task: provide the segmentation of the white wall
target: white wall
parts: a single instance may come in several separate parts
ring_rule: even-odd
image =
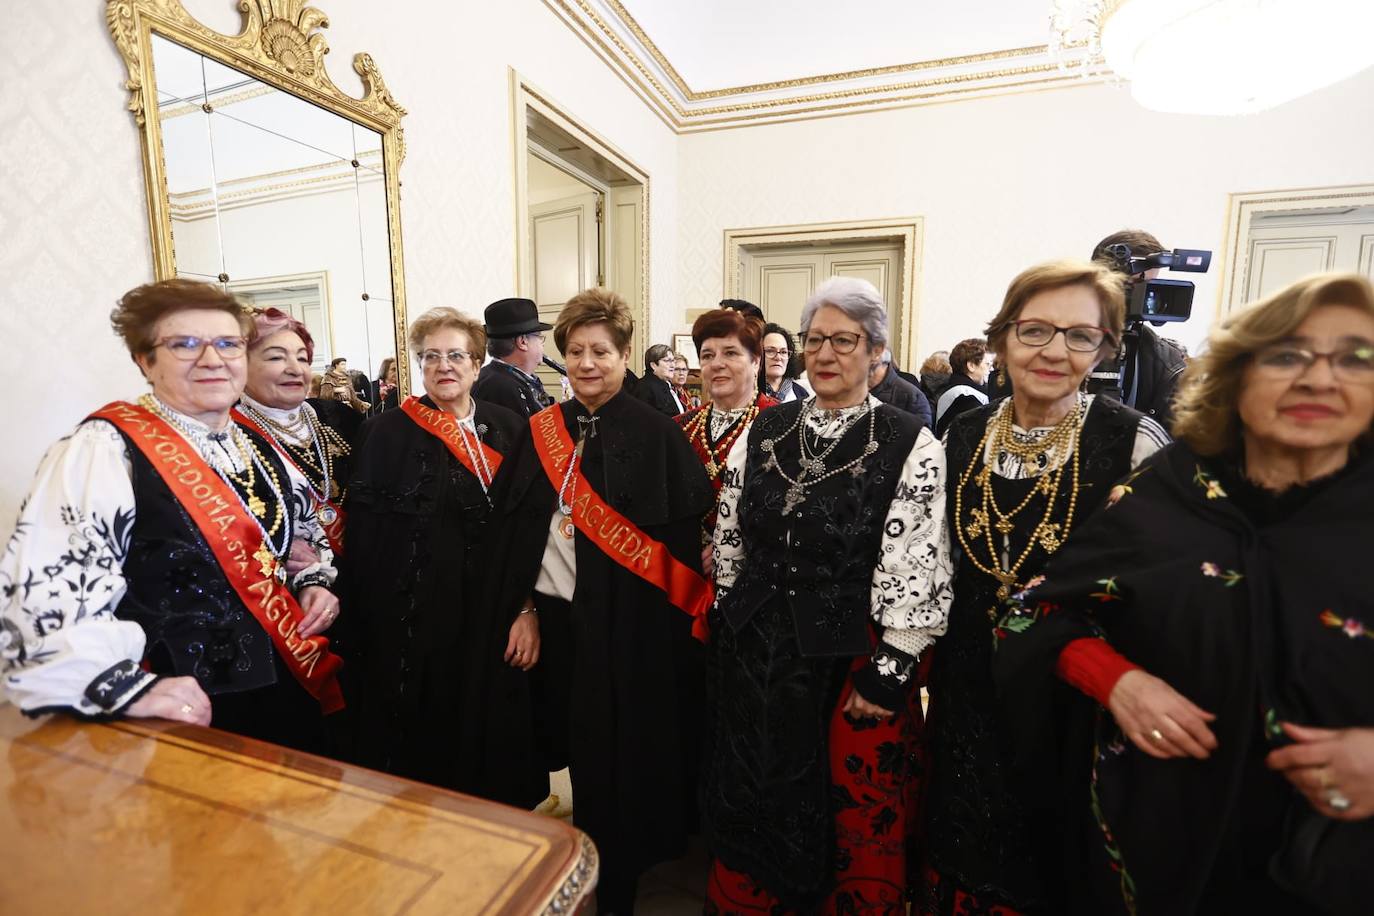
[[[918,352],[922,355],[981,332],[1016,272],[1040,260],[1066,256],[1087,258],[1098,239],[1119,228],[1144,227],[1170,246],[1214,249],[1220,259],[1228,192],[1374,182],[1374,70],[1352,80],[1263,114],[1244,118],[1198,118],[1150,113],[1136,106],[1126,89],[1100,86],[683,136],[680,148],[679,296],[683,307],[709,307],[722,296],[723,232],[730,228],[919,215],[925,217],[924,276],[919,278]],[[1207,276],[1168,274],[1198,282],[1193,320],[1163,330],[1193,346],[1202,340],[1215,313],[1220,265],[1216,260]]]
[[[0,410],[7,441],[0,453],[0,537],[7,535],[41,453],[86,413],[115,397],[135,396],[144,389],[136,371],[108,328],[107,314],[120,293],[152,277],[138,134],[125,106],[123,65],[106,30],[103,3],[24,3],[13,6],[0,39],[0,220],[0,337],[12,382]],[[409,154],[401,170],[404,254],[410,314],[444,303],[479,316],[486,303],[513,293],[515,282],[513,156],[508,68],[518,69],[576,118],[614,143],[651,175],[651,304],[666,336],[670,320],[658,314],[659,303],[675,307],[677,139],[583,43],[538,0],[506,0],[498,4],[328,0],[328,71],[345,90],[362,94],[350,60],[359,50],[372,53],[394,95],[411,112],[404,123]],[[194,16],[223,33],[237,33],[240,19],[230,0],[184,0]]]

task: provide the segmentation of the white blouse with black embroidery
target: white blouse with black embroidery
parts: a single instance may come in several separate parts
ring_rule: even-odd
[[[904,462],[886,521],[872,579],[870,617],[883,628],[882,640],[872,657],[879,671],[905,685],[911,674],[910,665],[899,665],[894,656],[884,650],[884,643],[915,660],[946,631],[952,599],[953,571],[948,527],[946,521],[946,467],[943,447],[928,429],[922,429]],[[732,587],[747,560],[735,512],[741,495],[749,437],[741,437],[733,446],[723,472],[717,524],[713,537],[715,586],[718,602]],[[816,411],[808,419],[808,430],[819,438],[834,438],[844,433],[865,411],[865,404],[837,411]],[[880,403],[870,395],[867,409],[876,409]]]
[[[128,588],[121,570],[129,550],[136,511],[130,456],[124,439],[109,422],[89,419],[51,447],[41,462],[13,534],[0,557],[0,666],[6,697],[26,712],[65,708],[88,716],[118,713],[157,679],[138,667],[147,643],[140,625],[116,618],[115,611]],[[309,542],[321,560],[298,572],[292,579],[294,590],[310,585],[332,586],[336,576],[331,548],[315,514],[308,483],[296,468],[287,466],[294,537]],[[209,428],[188,416],[176,414],[184,428],[173,427],[210,465],[232,473],[244,470],[237,450],[212,438]]]

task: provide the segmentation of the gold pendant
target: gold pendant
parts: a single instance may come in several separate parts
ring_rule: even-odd
[[[970,538],[976,538],[982,535],[986,527],[987,521],[986,513],[981,509],[975,508],[970,511],[970,516],[972,520],[965,530]]]
[[[1010,534],[1013,530],[1014,526],[1012,522],[1005,518],[999,517],[994,526],[995,530],[1004,537]]]
[[[259,562],[262,575],[268,577],[273,576],[277,560],[264,542],[253,555],[254,559]]]
[[[570,516],[565,515],[560,521],[558,530],[560,535],[566,539],[572,539],[575,534],[575,526]]]
[[[1061,543],[1058,533],[1059,524],[1055,523],[1042,525],[1038,533],[1038,537],[1042,547],[1048,553],[1056,552]]]
[[[247,499],[247,505],[250,511],[257,517],[262,518],[266,516],[267,511],[267,507],[264,501],[255,494],[250,494]]]

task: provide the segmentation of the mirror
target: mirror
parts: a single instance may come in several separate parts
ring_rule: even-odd
[[[336,356],[374,379],[383,359],[404,352],[405,309],[400,255],[397,169],[404,151],[400,123],[404,112],[388,94],[369,56],[359,55],[353,64],[368,90],[362,100],[344,95],[323,71],[324,39],[315,29],[326,24],[323,15],[298,0],[261,0],[239,4],[246,22],[239,37],[221,36],[200,25],[174,0],[110,0],[108,22],[129,67],[130,108],[142,129],[157,277],[180,276],[223,284],[246,304],[282,309],[305,323],[316,343],[314,368],[321,373]],[[402,390],[408,390],[408,361],[397,361]]]

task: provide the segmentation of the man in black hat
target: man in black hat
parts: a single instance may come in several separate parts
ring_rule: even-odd
[[[536,302],[523,298],[506,298],[493,303],[484,310],[485,328],[488,337],[487,350],[492,360],[482,367],[472,393],[475,398],[508,408],[527,418],[553,404],[554,400],[546,392],[539,378],[534,374],[544,357],[544,332],[551,329],[551,325],[540,322]]]

